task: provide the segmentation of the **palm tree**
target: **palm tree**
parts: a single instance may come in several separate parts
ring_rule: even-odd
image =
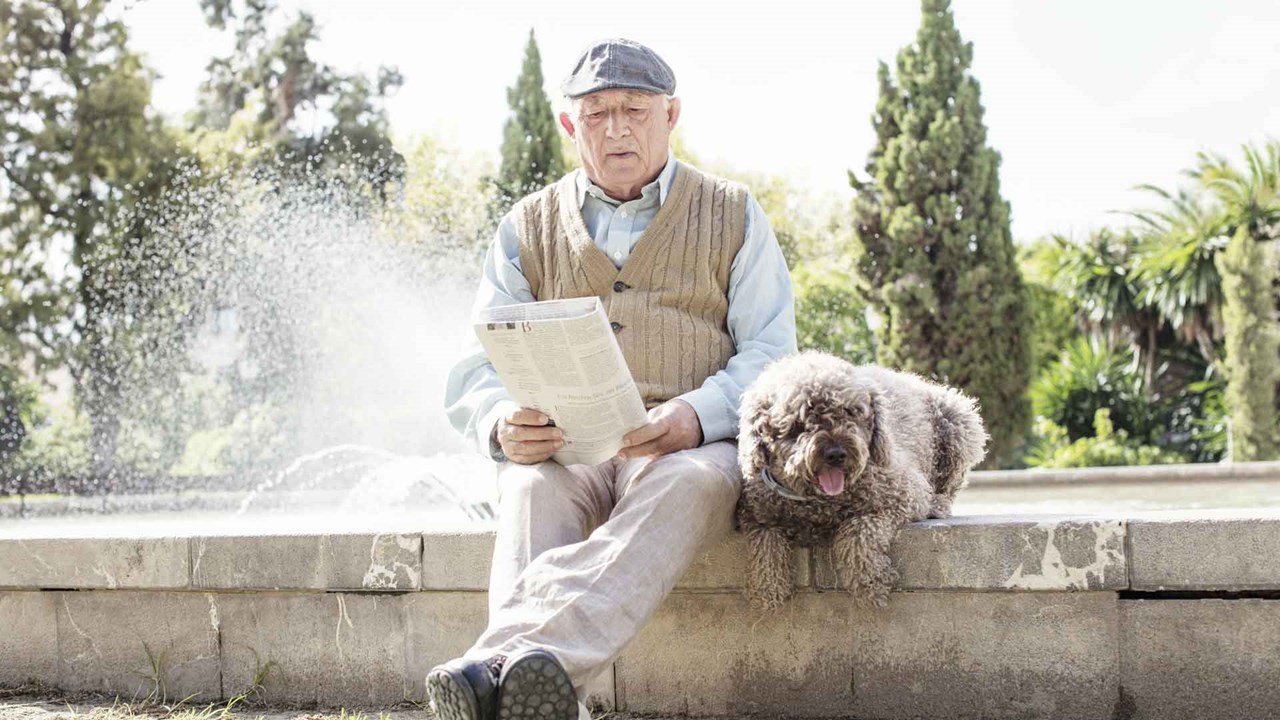
[[[1137,236],[1129,232],[1118,234],[1104,228],[1092,234],[1086,243],[1076,243],[1056,234],[1052,237],[1057,246],[1055,288],[1076,303],[1079,309],[1079,320],[1083,330],[1094,337],[1106,337],[1110,342],[1126,341],[1134,347],[1136,361],[1144,365],[1144,387],[1151,387],[1154,374],[1157,334],[1163,321],[1157,308],[1146,297],[1134,269],[1139,245]]]
[[[1194,346],[1206,362],[1213,363],[1216,357],[1215,343],[1223,337],[1221,277],[1215,264],[1215,256],[1226,247],[1228,237],[1225,216],[1220,210],[1206,207],[1199,196],[1180,188],[1174,195],[1154,185],[1142,185],[1138,188],[1154,193],[1166,202],[1167,209],[1130,212],[1124,213],[1139,221],[1139,239],[1134,270],[1135,281],[1142,287],[1142,303],[1154,307],[1182,343]]]
[[[1226,235],[1233,235],[1240,226],[1244,226],[1249,235],[1259,242],[1280,238],[1280,141],[1271,140],[1260,151],[1251,144],[1242,147],[1248,169],[1247,174],[1240,171],[1221,156],[1204,152],[1198,153],[1196,167],[1185,172],[1215,195],[1221,204],[1229,224]]]

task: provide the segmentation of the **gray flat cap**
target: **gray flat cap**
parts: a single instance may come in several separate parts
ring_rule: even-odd
[[[651,49],[634,41],[620,38],[613,38],[595,42],[583,52],[572,71],[561,84],[561,89],[568,98],[575,98],[602,90],[614,88],[628,88],[669,95],[673,94],[675,89],[675,77],[671,67]]]

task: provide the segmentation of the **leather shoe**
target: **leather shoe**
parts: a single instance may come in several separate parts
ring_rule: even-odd
[[[499,679],[497,720],[578,720],[577,697],[570,678],[557,659],[550,652],[540,649],[530,649],[511,656],[503,666]]]
[[[486,661],[475,661],[458,658],[437,666],[428,673],[426,680],[427,696],[435,716],[440,720],[495,720],[498,695],[498,678],[504,658],[499,656]]]

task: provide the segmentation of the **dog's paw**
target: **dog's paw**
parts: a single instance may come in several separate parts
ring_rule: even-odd
[[[766,588],[755,587],[749,588],[746,594],[751,610],[762,612],[776,610],[784,605],[791,595],[789,587],[774,586]]]
[[[875,567],[854,579],[848,586],[850,592],[853,596],[855,603],[861,607],[871,607],[882,608],[887,606],[890,592],[897,580],[897,574],[886,557],[882,563],[875,563]]]
[[[867,608],[882,608],[887,607],[891,588],[887,585],[867,585],[849,588],[856,606]]]

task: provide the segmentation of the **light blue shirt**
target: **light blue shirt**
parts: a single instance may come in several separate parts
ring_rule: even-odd
[[[701,386],[678,397],[695,408],[706,443],[737,436],[740,395],[768,362],[797,351],[793,292],[785,259],[765,213],[755,198],[747,194],[744,244],[732,262],[729,282],[727,328],[737,350],[724,369],[706,379]],[[587,228],[600,248],[619,269],[668,195],[678,163],[671,153],[657,179],[644,187],[639,198],[623,202],[610,197],[580,170],[576,171],[577,198]],[[489,442],[492,430],[502,414],[501,402],[511,400],[477,340],[449,373],[444,402],[451,424],[484,455],[501,460],[501,455]],[[494,242],[486,254],[473,311],[535,300],[520,266],[518,237],[514,217],[509,211],[499,223]]]

